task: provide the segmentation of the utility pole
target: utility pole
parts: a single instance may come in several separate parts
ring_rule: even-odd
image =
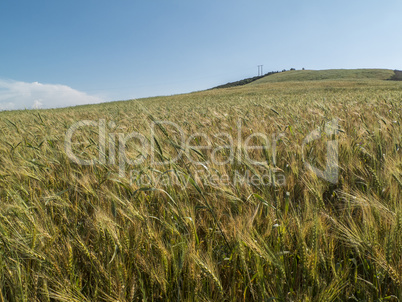
[[[263,65],[258,65],[258,76],[262,76],[263,74]]]

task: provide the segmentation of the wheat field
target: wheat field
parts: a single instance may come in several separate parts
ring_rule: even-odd
[[[343,79],[318,81],[262,82],[232,88],[211,90],[179,95],[58,109],[0,112],[0,301],[402,301],[402,83],[369,79]],[[326,165],[327,143],[335,140],[338,148],[338,181],[332,184],[305,167],[305,161],[324,171]],[[71,151],[79,158],[93,161],[88,166],[74,161],[66,150],[66,134],[77,121],[92,121],[76,130],[71,137]],[[307,144],[303,143],[307,135],[316,129],[323,129],[333,118],[338,120],[338,131],[332,135],[322,133],[321,137]],[[246,144],[263,147],[248,150]]]

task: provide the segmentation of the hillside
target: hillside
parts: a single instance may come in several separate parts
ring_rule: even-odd
[[[264,75],[248,78],[241,80],[220,85],[213,88],[214,89],[228,88],[247,85],[258,85],[264,83],[291,82],[320,81],[358,81],[375,80],[380,81],[389,80],[398,81],[402,80],[402,72],[398,70],[378,69],[332,69],[328,70],[291,70],[279,72],[279,71],[270,72]]]
[[[309,81],[332,80],[387,80],[391,78],[394,74],[394,70],[378,69],[332,69],[328,70],[302,70],[288,71],[275,74],[259,79],[249,84],[254,85],[264,83],[282,82],[295,81]]]

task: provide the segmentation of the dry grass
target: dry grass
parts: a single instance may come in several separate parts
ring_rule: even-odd
[[[402,130],[401,126],[402,92],[400,83],[364,80],[261,84],[168,97],[55,110],[3,112],[0,116],[0,301],[350,301],[402,301]],[[253,133],[285,134],[278,142],[274,163],[272,149],[250,152],[254,158],[265,162],[265,166],[255,166],[243,155],[223,165],[196,165],[185,155],[178,162],[156,167],[149,158],[139,166],[126,168],[140,170],[143,176],[167,175],[182,182],[168,185],[155,181],[143,185],[118,176],[118,165],[97,163],[93,166],[79,166],[66,156],[64,141],[66,131],[76,120],[115,121],[118,132],[127,134],[134,131],[144,134],[151,144],[149,127],[152,119],[170,121],[179,125],[187,137],[195,133],[206,133],[215,148],[228,143],[213,135],[223,131],[233,136],[236,153],[238,138],[237,124],[241,121],[241,139]],[[316,177],[303,166],[301,143],[308,133],[336,117],[342,130],[338,135],[340,180],[334,185]],[[207,173],[232,176],[235,171],[251,171],[258,176],[279,169],[286,175],[286,186],[258,186],[227,183],[206,185]],[[97,128],[88,127],[74,136],[74,151],[87,159],[96,156],[100,149]],[[173,158],[178,151],[178,134],[172,126],[156,130],[156,158]],[[325,166],[326,140],[331,138],[324,137],[307,148],[311,162],[321,168]],[[138,144],[131,142],[126,145],[129,158],[136,158],[139,153]],[[210,158],[211,152],[192,150],[189,155],[194,159]],[[223,161],[229,155],[223,151],[218,155]],[[106,157],[109,163],[113,154],[107,152]],[[196,178],[199,169],[205,172]]]

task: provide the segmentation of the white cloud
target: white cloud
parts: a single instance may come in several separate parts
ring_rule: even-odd
[[[77,105],[97,103],[106,101],[100,97],[89,95],[83,92],[78,91],[68,86],[56,84],[43,84],[36,82],[30,83],[24,82],[0,80],[0,110],[31,109],[64,107]]]
[[[39,109],[43,108],[43,102],[42,104],[41,100],[35,100],[33,105],[32,108],[33,109]]]

